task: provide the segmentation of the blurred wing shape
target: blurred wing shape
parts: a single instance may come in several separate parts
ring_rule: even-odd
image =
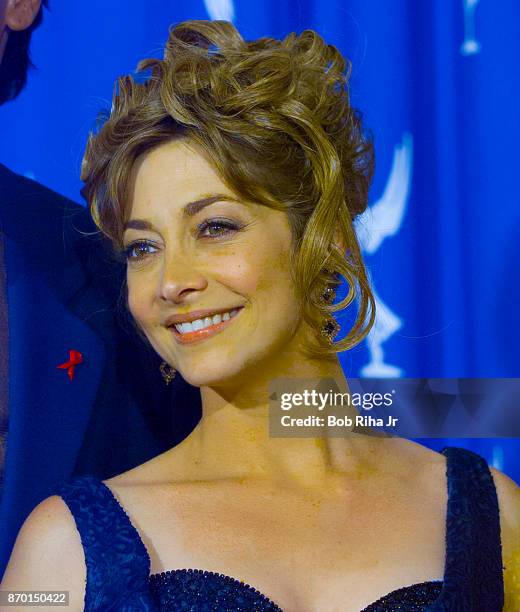
[[[232,0],[203,0],[208,14],[212,20],[223,20],[227,21],[232,22],[234,18],[234,6]]]
[[[390,310],[390,309],[382,300],[375,290],[372,283],[372,290],[375,300],[375,309],[377,314],[375,320],[374,325],[370,331],[367,340],[371,344],[380,345],[402,327],[402,320]]]
[[[382,197],[373,205],[366,210],[356,221],[357,234],[363,251],[370,254],[374,253],[379,247],[385,238],[396,234],[402,222],[410,191],[413,163],[413,142],[411,134],[405,132],[401,143],[395,147],[391,172]]]

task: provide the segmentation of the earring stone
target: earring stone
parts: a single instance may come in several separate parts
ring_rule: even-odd
[[[166,384],[169,385],[175,377],[177,371],[164,361],[163,361],[159,368],[161,374]]]
[[[335,337],[340,330],[340,326],[332,315],[325,318],[324,323],[321,329],[321,333],[331,345],[333,342]],[[325,305],[329,305],[333,304],[336,297],[336,293],[337,283],[331,283],[326,285],[325,289],[321,296],[321,303]]]
[[[326,318],[321,330],[322,333],[330,344],[333,344],[334,338],[340,330],[340,326],[337,322],[333,317]]]

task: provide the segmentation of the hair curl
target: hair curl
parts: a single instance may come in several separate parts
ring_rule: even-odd
[[[306,347],[313,357],[329,357],[354,346],[366,336],[374,320],[374,301],[352,220],[366,209],[369,185],[373,172],[373,145],[363,133],[360,114],[350,106],[347,85],[350,67],[339,51],[311,30],[287,35],[282,41],[267,37],[246,42],[231,23],[223,21],[187,21],[171,27],[163,59],[145,59],[137,68],[138,78],[121,77],[116,83],[111,113],[89,138],[83,162],[84,193],[98,227],[120,247],[124,224],[128,217],[128,186],[133,163],[141,154],[176,137],[188,138],[214,166],[224,181],[239,197],[287,212],[293,236],[293,272],[305,320],[316,332],[316,342]],[[358,315],[348,335],[330,346],[321,334],[324,317],[349,306],[358,297]],[[347,279],[349,293],[340,303],[329,305],[321,299],[325,288],[337,275]]]

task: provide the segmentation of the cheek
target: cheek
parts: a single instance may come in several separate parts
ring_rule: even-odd
[[[261,323],[263,334],[268,329],[276,334],[285,331],[292,333],[299,323],[300,319],[300,313],[297,304],[297,294],[291,272],[291,252],[278,243],[266,249],[264,242],[263,248],[244,254],[239,263],[231,264],[226,268],[229,280],[231,273],[236,280],[233,286],[250,299],[257,305],[256,314],[258,318],[252,324],[251,333]]]
[[[142,326],[146,325],[147,319],[149,319],[151,311],[150,306],[150,302],[145,282],[140,282],[135,273],[129,273],[127,276],[128,298],[128,307],[131,314],[136,321]]]
[[[253,271],[250,277],[254,278],[254,288],[258,293],[262,293],[270,294],[278,299],[293,293],[293,282],[290,267],[290,254],[288,250],[279,248],[273,249],[263,253],[263,257],[259,257],[252,267]]]
[[[253,249],[248,245],[241,244],[231,249],[227,248],[221,250],[213,249],[209,257],[201,264],[205,266],[205,272],[220,284],[225,286],[242,295],[251,297],[257,289],[265,270],[265,265],[262,261],[262,257]]]
[[[290,270],[290,251],[277,240],[268,241],[264,235],[253,241],[254,245],[248,244],[241,245],[237,248],[220,253],[212,251],[212,268],[218,272],[221,282],[231,285],[243,294],[252,296],[258,292],[285,292],[293,285]]]

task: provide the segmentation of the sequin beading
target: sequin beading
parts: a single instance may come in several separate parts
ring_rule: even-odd
[[[428,581],[397,589],[386,595],[362,610],[361,612],[395,612],[399,611],[414,612],[424,612],[425,608],[437,601],[442,590],[443,581]]]
[[[150,576],[150,587],[153,598],[161,610],[174,610],[178,612],[219,612],[224,610],[231,612],[282,612],[281,608],[263,594],[253,587],[234,578],[218,573],[205,570],[191,569],[177,569]]]

